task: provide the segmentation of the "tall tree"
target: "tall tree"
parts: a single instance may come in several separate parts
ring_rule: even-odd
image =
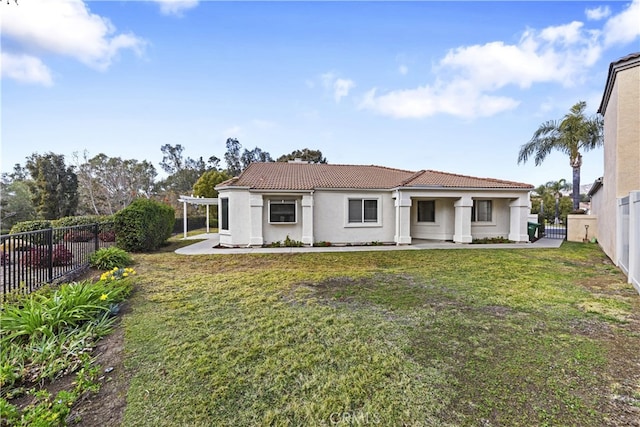
[[[245,149],[241,157],[242,169],[246,169],[251,163],[258,162],[273,162],[272,158],[268,152],[264,151],[258,147],[256,147],[252,150]]]
[[[158,184],[161,191],[179,194],[189,193],[197,180],[206,170],[217,170],[219,165],[220,160],[216,157],[212,156],[206,161],[201,157],[194,159],[183,156],[184,147],[179,144],[173,146],[169,144],[165,144],[161,148],[163,155],[163,159],[159,166],[170,175]]]
[[[3,179],[0,185],[0,229],[9,229],[18,222],[37,219],[37,214],[32,200],[32,196],[27,182],[23,180],[19,180],[7,181]]]
[[[321,150],[312,150],[308,148],[305,148],[301,150],[295,150],[289,154],[285,154],[277,158],[277,162],[285,162],[292,161],[298,159],[311,163],[319,163],[326,164],[327,160],[322,154]]]
[[[215,186],[222,182],[232,178],[224,171],[211,170],[204,173],[198,180],[194,185],[193,190],[193,194],[200,197],[215,198],[218,196],[218,192],[215,190]]]
[[[26,168],[31,176],[30,189],[33,195],[33,202],[39,215],[46,219],[57,219],[62,217],[75,215],[78,204],[78,181],[73,166],[66,167],[64,156],[50,152],[43,155],[35,153],[27,158]]]
[[[238,139],[234,138],[228,138],[226,142],[226,151],[224,155],[224,159],[226,164],[226,170],[229,175],[233,176],[237,176],[241,173],[242,169],[240,157],[241,144],[239,143]]]
[[[574,210],[579,209],[580,195],[580,171],[582,164],[582,153],[603,145],[603,123],[602,116],[598,115],[591,117],[586,117],[584,113],[587,102],[581,101],[571,107],[570,112],[560,120],[550,120],[542,124],[534,133],[530,141],[521,146],[518,158],[518,164],[525,162],[533,155],[535,164],[538,167],[545,159],[550,152],[555,150],[563,152],[569,156],[570,165],[573,171],[573,192],[572,197]]]
[[[152,164],[146,160],[141,162],[132,159],[124,160],[119,157],[109,157],[102,153],[88,159],[85,151],[84,162],[78,166],[78,178],[80,186],[79,192],[80,196],[80,206],[85,212],[99,215],[103,214],[110,215],[126,207],[137,197],[151,197],[157,172]]]

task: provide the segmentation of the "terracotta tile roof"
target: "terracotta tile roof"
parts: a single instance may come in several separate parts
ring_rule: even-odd
[[[246,187],[258,190],[309,190],[325,188],[330,189],[390,189],[403,186],[408,187],[488,188],[498,188],[531,189],[532,185],[509,181],[485,178],[478,178],[428,170],[416,172],[372,165],[348,165],[269,162],[267,163],[252,163],[239,176],[219,184],[217,188],[232,187]]]
[[[533,188],[532,185],[524,183],[490,178],[481,178],[430,170],[424,170],[417,173],[407,181],[403,183],[403,186],[410,187],[436,187],[459,188]]]

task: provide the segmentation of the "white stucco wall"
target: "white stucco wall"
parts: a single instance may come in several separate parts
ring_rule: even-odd
[[[302,221],[303,223],[301,202],[302,196],[292,195],[285,195],[281,196],[271,195],[263,195],[262,224],[264,244],[269,244],[275,242],[284,242],[287,236],[292,240],[298,241],[302,241]],[[295,200],[296,210],[296,223],[269,223],[269,201],[277,201],[284,200]]]
[[[489,222],[472,222],[471,227],[472,238],[477,239],[497,237],[501,237],[508,238],[510,225],[510,209],[509,204],[510,200],[506,199],[499,199],[491,198],[488,200],[492,200],[492,220]],[[488,198],[477,198],[473,198],[486,200]]]
[[[319,190],[314,192],[314,238],[316,242],[325,241],[335,244],[350,243],[367,243],[375,241],[389,243],[394,241],[395,225],[395,213],[394,202],[391,191],[353,191],[355,192]],[[365,223],[361,224],[348,224],[347,212],[348,198],[378,199],[378,224]]]
[[[313,192],[285,193],[267,193],[251,192],[245,189],[227,189],[220,191],[219,198],[229,198],[229,230],[220,230],[220,243],[225,246],[239,246],[267,244],[279,241],[283,242],[286,238],[307,243],[326,241],[335,244],[360,244],[373,242],[394,243],[397,231],[395,198],[398,193],[390,191],[345,191],[317,190]],[[512,209],[509,205],[512,201],[526,196],[523,192],[446,190],[417,190],[403,191],[401,197],[410,203],[410,239],[454,240],[456,213],[455,203],[463,197],[492,200],[492,221],[470,224],[472,238],[499,237],[508,237],[510,233]],[[378,223],[348,223],[348,199],[378,199]],[[296,224],[269,224],[269,204],[270,200],[296,200]],[[436,218],[435,223],[417,223],[417,200],[435,200]],[[303,213],[303,196],[313,222],[312,233],[309,224],[305,232],[305,219]],[[524,229],[512,234],[526,236],[526,220],[523,220]],[[525,219],[528,212],[523,212]]]
[[[411,234],[412,238],[421,239],[446,240],[451,241],[454,235],[455,215],[454,203],[456,199],[440,198],[415,198],[412,200],[411,215]],[[418,214],[417,202],[420,200],[435,200],[435,222],[431,223],[427,222],[417,222]]]
[[[250,206],[250,192],[240,189],[231,189],[219,192],[219,214],[218,218],[221,218],[221,204],[220,199],[228,197],[229,201],[229,230],[219,230],[220,240],[220,244],[224,246],[241,246],[249,244],[250,238],[251,211]]]

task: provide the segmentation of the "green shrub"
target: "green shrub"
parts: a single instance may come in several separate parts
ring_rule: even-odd
[[[114,268],[119,268],[128,266],[132,264],[133,260],[128,252],[120,248],[114,246],[107,248],[102,248],[92,254],[89,259],[90,266],[102,270],[110,270]]]
[[[287,247],[302,247],[303,245],[304,244],[300,241],[299,241],[292,239],[287,235],[284,242],[284,246]]]
[[[131,203],[128,207],[123,209],[115,214],[114,219],[116,234],[116,245],[125,250],[131,252],[142,252],[153,251],[159,248],[171,235],[175,219],[175,211],[169,206],[153,200],[140,198]]]
[[[10,234],[14,234],[24,232],[28,232],[42,230],[52,228],[52,222],[48,220],[35,220],[31,221],[23,221],[15,224],[10,230]]]
[[[105,222],[107,217],[108,216],[89,215],[84,216],[75,216],[65,217],[55,220],[51,221],[52,227],[56,228],[77,226],[82,225],[90,225]]]

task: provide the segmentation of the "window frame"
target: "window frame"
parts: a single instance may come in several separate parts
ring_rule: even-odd
[[[416,207],[416,222],[422,224],[431,224],[436,222],[436,200],[417,200]],[[421,214],[420,216],[421,211],[420,207],[422,203],[427,203],[431,205],[432,219],[421,219]]]
[[[381,201],[380,197],[354,197],[350,196],[346,198],[346,216],[345,214],[346,227],[356,227],[379,226],[381,223]],[[351,207],[353,202],[359,202],[359,220],[352,220]],[[367,207],[367,202],[375,202],[375,218],[371,218],[370,215],[373,210],[371,206]]]
[[[294,199],[269,199],[268,204],[268,223],[276,225],[284,225],[297,224],[298,220],[298,202]],[[272,221],[272,206],[274,205],[286,205],[284,206],[292,205],[294,209],[293,210],[293,221]],[[290,213],[285,215],[291,215]]]
[[[229,197],[220,197],[220,230],[225,231],[229,231]]]
[[[474,199],[472,209],[471,222],[480,223],[493,223],[493,200],[489,199]],[[483,220],[478,219],[479,215],[478,214],[479,211],[478,206],[479,202],[488,203],[488,213],[489,219],[481,219]]]

